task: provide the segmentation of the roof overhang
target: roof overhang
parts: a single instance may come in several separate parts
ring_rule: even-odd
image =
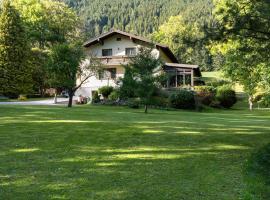
[[[164,67],[165,65],[165,67],[182,69],[192,69],[194,71],[194,75],[197,77],[201,77],[202,75],[200,69],[201,68],[197,65],[184,64],[174,63],[165,63]]]
[[[145,43],[151,46],[155,46],[158,49],[162,50],[172,61],[173,62],[178,63],[178,60],[168,46],[152,42],[152,41],[147,39],[133,34],[127,33],[123,31],[117,30],[111,30],[111,31],[104,33],[100,35],[99,36],[89,40],[83,44],[84,48],[85,46],[86,48],[99,43],[102,44],[104,40],[113,36],[119,34],[123,36],[127,37],[135,42],[138,41],[144,43]]]

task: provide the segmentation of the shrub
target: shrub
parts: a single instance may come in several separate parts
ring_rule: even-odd
[[[39,98],[43,97],[39,94],[29,94],[25,96],[28,98]]]
[[[107,99],[109,95],[113,92],[114,88],[110,86],[106,86],[102,87],[99,89],[99,93],[103,95],[102,96],[106,99]]]
[[[180,90],[170,95],[169,100],[170,105],[174,108],[179,109],[194,109],[195,107],[195,100],[194,93],[192,91],[184,90]]]
[[[227,108],[231,108],[237,101],[236,95],[235,91],[231,89],[232,88],[226,85],[223,86],[221,86],[217,88],[217,90],[216,97],[222,107]]]
[[[193,88],[195,89],[198,99],[198,101],[202,103],[203,105],[207,105],[208,106],[214,101],[215,93],[215,88],[211,86],[197,86]]]
[[[211,86],[215,88],[226,85],[230,85],[232,83],[226,80],[215,80],[217,81],[212,81],[207,83],[207,85]]]
[[[119,99],[120,95],[118,90],[115,90],[108,96],[109,100],[113,101],[117,101]]]
[[[102,100],[100,100],[100,96],[96,90],[93,94],[92,101],[92,103],[98,103]]]
[[[139,109],[140,105],[140,101],[137,99],[129,99],[127,104],[129,108],[138,109]]]
[[[268,108],[269,106],[270,108],[270,94],[264,94],[258,102],[259,104],[259,106]]]
[[[27,99],[26,95],[19,95],[18,100],[22,101],[26,101]]]
[[[155,96],[151,98],[150,101],[150,105],[156,107],[163,108],[167,108],[169,105],[169,99],[164,97]]]

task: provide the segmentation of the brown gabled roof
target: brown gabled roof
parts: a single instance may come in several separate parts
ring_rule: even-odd
[[[152,41],[142,37],[132,34],[122,31],[113,29],[108,32],[102,34],[92,39],[91,39],[84,43],[83,47],[88,47],[92,45],[96,44],[116,34],[119,34],[130,38],[131,39],[140,41],[148,44],[155,45],[155,46],[157,49],[161,49],[173,62],[178,63],[178,60],[168,46],[152,42]]]

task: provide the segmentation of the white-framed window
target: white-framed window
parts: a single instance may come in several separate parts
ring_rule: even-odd
[[[125,55],[128,56],[135,56],[136,54],[136,48],[132,47],[134,48],[126,48],[125,51]]]

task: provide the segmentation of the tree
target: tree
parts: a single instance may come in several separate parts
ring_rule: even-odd
[[[269,87],[270,83],[269,75],[266,74],[269,72],[270,60],[269,50],[270,44],[270,2],[266,0],[260,0],[256,1],[248,0],[221,0],[215,1],[216,5],[215,12],[215,17],[218,23],[216,29],[212,30],[214,43],[212,51],[215,52],[220,52],[225,56],[226,60],[223,70],[228,77],[235,81],[239,81],[244,87],[249,96],[249,106],[252,111],[253,104],[253,96],[259,86],[261,85],[262,81]]]
[[[49,83],[50,75],[47,69],[48,55],[48,50],[44,50],[37,48],[32,48],[31,53],[31,60],[32,72],[33,86],[33,90],[34,92],[38,92],[41,96],[44,96],[46,88],[50,87],[49,86]]]
[[[0,93],[14,97],[20,94],[30,92],[32,87],[31,70],[29,63],[30,49],[27,40],[25,28],[22,20],[18,12],[11,4],[9,0],[4,0],[2,5],[3,5],[0,17]]]
[[[33,47],[44,49],[49,48],[53,45],[59,43],[64,43],[70,40],[76,39],[73,37],[78,34],[78,27],[80,24],[77,16],[75,12],[65,4],[63,3],[51,0],[13,0],[13,4],[19,11],[23,18],[25,22],[27,29],[28,35]]]
[[[44,90],[50,85],[48,84],[54,77],[50,77],[51,73],[49,73],[46,67],[48,64],[47,53],[54,45],[73,41],[79,42],[82,38],[79,37],[80,33],[79,28],[80,24],[76,13],[65,4],[63,3],[51,0],[13,0],[12,4],[17,8],[25,22],[28,38],[30,42],[32,49],[32,55],[31,64],[33,72],[34,86],[34,91],[38,92],[42,95],[44,94]]]
[[[152,49],[150,48],[141,48],[140,47],[139,52],[136,56],[131,59],[130,63],[126,66],[125,67],[130,71],[132,75],[135,87],[134,89],[135,93],[142,101],[145,107],[145,113],[149,112],[148,111],[148,106],[155,90],[157,83],[158,77],[154,75],[158,69],[162,66],[162,62],[152,54]]]
[[[202,68],[200,69],[210,71],[219,67],[220,66],[214,66],[214,64],[219,64],[216,62],[214,62],[214,56],[210,52],[207,46],[207,35],[203,28],[206,25],[202,22],[196,21],[189,18],[188,15],[179,15],[177,16],[173,16],[169,18],[169,20],[159,27],[158,31],[154,32],[153,36],[153,40],[154,40],[160,43],[168,45],[170,47],[181,63],[198,64]]]
[[[83,84],[87,82],[89,78],[93,76],[97,76],[101,69],[101,65],[99,61],[93,57],[89,57],[83,61],[84,57],[83,49],[82,49],[81,45],[67,44],[60,44],[53,46],[52,50],[49,55],[49,65],[48,63],[49,70],[52,74],[53,78],[53,86],[56,88],[62,88],[68,90],[69,100],[68,107],[72,107],[73,97],[75,93]]]

